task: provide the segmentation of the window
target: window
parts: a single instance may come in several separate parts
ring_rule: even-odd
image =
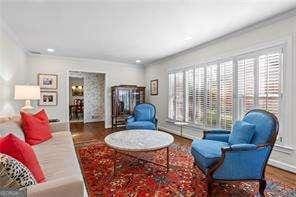
[[[218,118],[219,120],[218,113],[218,87],[217,68],[218,68],[217,64],[211,64],[206,67],[206,111],[205,113],[206,119],[205,123],[206,127],[217,127],[218,125]]]
[[[219,90],[220,96],[220,127],[226,129],[231,128],[231,127],[233,120],[233,62],[232,60],[230,61],[222,62],[220,65],[220,92]]]
[[[186,91],[185,95],[186,99],[185,105],[186,103],[185,121],[188,122],[193,122],[194,118],[194,111],[193,107],[194,103],[194,83],[193,84],[194,80],[193,78],[194,76],[194,70],[192,69],[185,71],[185,81]]]
[[[194,123],[198,125],[204,126],[205,118],[205,111],[206,113],[205,104],[205,68],[203,67],[198,67],[196,68],[195,69],[195,81],[194,85],[195,93],[195,114]]]
[[[169,109],[168,112],[168,116],[170,119],[174,119],[175,115],[174,105],[175,101],[175,74],[169,74],[169,94],[168,109]]]
[[[219,127],[220,128],[230,129],[234,120],[241,119],[247,111],[256,108],[265,109],[273,113],[279,118],[280,116],[281,90],[281,73],[283,57],[282,47],[268,49],[254,52],[234,57],[196,66],[180,71],[169,74],[169,104],[168,117],[173,120],[185,121],[196,125],[200,127],[211,128]]]

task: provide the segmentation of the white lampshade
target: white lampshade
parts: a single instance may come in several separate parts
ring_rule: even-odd
[[[15,85],[15,99],[18,100],[39,100],[40,98],[40,88],[39,86],[21,85]]]

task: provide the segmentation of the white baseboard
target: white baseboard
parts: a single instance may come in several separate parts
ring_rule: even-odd
[[[296,166],[293,166],[289,164],[278,161],[273,159],[269,159],[268,164],[275,167],[291,172],[296,173]]]
[[[181,135],[180,131],[176,131],[172,129],[165,127],[161,126],[157,127],[161,130],[171,133],[176,135],[181,136],[180,133]],[[190,139],[192,139],[192,140],[197,138],[198,137],[188,134],[184,133],[183,132],[182,137]]]

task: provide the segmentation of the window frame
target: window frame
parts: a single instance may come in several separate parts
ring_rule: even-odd
[[[233,66],[232,71],[232,82],[233,80],[232,89],[232,121],[238,120],[240,118],[240,114],[238,112],[238,104],[239,100],[238,95],[238,61],[242,59],[250,58],[255,57],[255,67],[254,72],[257,73],[259,65],[258,62],[258,57],[265,54],[270,53],[274,51],[280,52],[282,56],[280,60],[281,60],[279,67],[280,68],[279,85],[280,89],[279,110],[280,117],[283,117],[282,109],[283,107],[282,102],[283,104],[284,87],[283,76],[285,72],[285,67],[287,53],[286,52],[286,42],[280,42],[282,43],[273,44],[263,47],[254,48],[244,52],[238,53],[236,55],[232,55],[226,56],[222,58],[218,58],[214,59],[200,63],[170,71],[168,74],[174,74],[179,72],[183,72],[183,88],[184,92],[183,97],[183,121],[186,121],[186,111],[188,103],[186,101],[186,71],[193,70],[193,121],[188,122],[190,126],[196,127],[202,129],[212,129],[217,127],[207,127],[205,122],[207,117],[204,117],[204,124],[198,124],[195,122],[196,116],[196,84],[195,73],[196,68],[204,67],[204,107],[206,111],[207,93],[206,74],[207,70],[207,66],[213,64],[217,63],[217,74],[218,92],[217,97],[218,123],[218,127],[221,128],[220,119],[221,121],[220,104],[220,64],[228,61],[232,61]],[[256,97],[258,89],[256,79],[259,76],[255,76],[254,82],[255,84],[254,101],[259,100]],[[174,102],[174,119],[168,118],[169,121],[176,121],[176,106]],[[176,87],[176,76],[175,78],[175,89]],[[254,106],[258,106],[257,102]],[[169,108],[167,113],[169,115]]]

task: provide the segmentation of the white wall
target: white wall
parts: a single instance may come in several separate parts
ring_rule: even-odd
[[[295,151],[296,147],[296,131],[295,133],[296,123],[295,119],[296,115],[296,71],[295,67],[296,59],[296,16],[288,16],[290,17],[280,20],[266,21],[256,27],[249,28],[225,37],[203,46],[165,59],[155,63],[145,66],[146,86],[149,87],[150,80],[155,79],[159,79],[159,96],[153,96],[147,95],[148,100],[157,106],[160,127],[172,131],[177,131],[179,130],[170,123],[166,122],[168,106],[168,71],[174,69],[191,66],[211,60],[215,58],[231,56],[236,54],[244,50],[259,48],[266,45],[277,42],[285,42],[286,46],[286,59],[284,71],[284,78],[283,91],[284,95],[283,100],[283,116],[281,120],[280,127],[284,134],[284,141],[282,146],[275,147],[270,160],[270,163],[279,167],[296,172],[296,155]],[[201,132],[198,131],[198,129],[188,128],[185,133],[189,136],[201,136]]]
[[[4,22],[0,20],[0,116],[10,115],[14,115],[19,113],[20,107],[24,105],[24,101],[14,101],[14,84],[26,84],[27,80],[27,74],[26,59],[26,55],[21,45],[19,44],[17,39]]]
[[[104,61],[98,60],[86,59],[72,58],[68,58],[49,56],[29,56],[27,61],[27,65],[31,67],[29,79],[32,84],[37,84],[37,73],[43,73],[58,74],[59,83],[58,92],[58,105],[54,106],[46,107],[49,114],[50,118],[57,118],[63,121],[68,121],[68,110],[69,92],[68,88],[69,83],[68,78],[68,71],[94,72],[97,73],[105,73],[105,127],[111,127],[111,86],[122,84],[139,85],[145,85],[144,74],[144,68],[136,65],[130,65],[121,63]]]

